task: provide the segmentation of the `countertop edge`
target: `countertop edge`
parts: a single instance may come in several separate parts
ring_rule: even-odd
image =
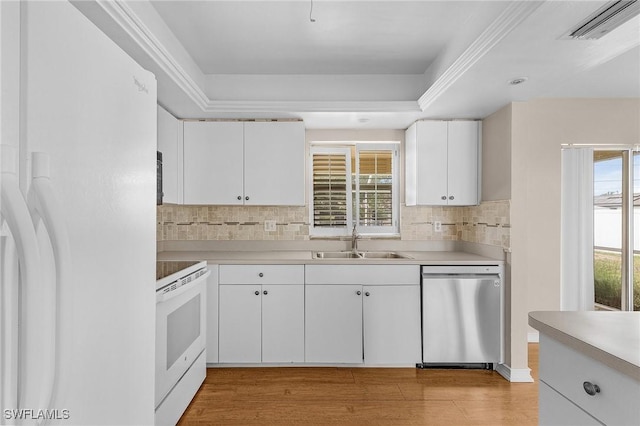
[[[409,258],[393,259],[374,258],[364,259],[317,259],[312,257],[312,251],[268,252],[231,252],[209,251],[181,251],[177,252],[163,252],[157,253],[157,260],[168,261],[193,260],[202,260],[212,264],[308,264],[321,265],[344,264],[357,265],[376,264],[399,265],[503,265],[503,261],[463,252],[423,252],[395,251],[409,256]]]
[[[636,365],[613,354],[603,349],[588,343],[581,339],[575,336],[550,325],[535,316],[543,312],[531,312],[528,316],[528,324],[542,333],[588,356],[593,359],[602,363],[640,382],[640,366]]]

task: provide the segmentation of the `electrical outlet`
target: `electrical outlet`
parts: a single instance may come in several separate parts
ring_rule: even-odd
[[[267,232],[272,232],[276,231],[276,221],[274,220],[265,220],[264,225],[264,230]]]
[[[435,232],[442,232],[442,222],[440,221],[434,221],[433,225],[434,231]]]

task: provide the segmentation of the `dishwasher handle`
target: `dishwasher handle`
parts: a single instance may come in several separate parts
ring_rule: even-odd
[[[502,270],[501,266],[497,264],[487,265],[422,265],[421,271],[423,275],[431,274],[440,275],[465,275],[488,274],[501,274]]]
[[[492,279],[496,280],[500,280],[500,275],[496,274],[428,274],[422,273],[423,282],[430,279],[443,279],[466,280],[488,280]]]

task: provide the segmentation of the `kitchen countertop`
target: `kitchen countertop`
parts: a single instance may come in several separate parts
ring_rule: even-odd
[[[538,311],[529,313],[529,325],[564,344],[622,373],[640,381],[640,312],[620,312],[586,311],[575,312],[563,311]]]
[[[408,256],[408,258],[378,259],[314,259],[312,250],[283,250],[261,251],[232,251],[186,250],[184,251],[164,251],[157,253],[157,260],[172,260],[176,261],[191,260],[203,260],[213,263],[236,264],[243,264],[247,263],[256,264],[352,264],[356,265],[365,264],[418,264],[422,265],[501,264],[499,260],[468,253],[455,251],[412,251],[392,250],[396,253]]]

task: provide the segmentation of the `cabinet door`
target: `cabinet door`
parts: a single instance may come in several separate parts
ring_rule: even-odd
[[[363,363],[362,333],[362,287],[358,285],[307,285],[305,291],[305,361],[313,363]]]
[[[305,205],[305,141],[304,124],[300,122],[246,122],[244,132],[245,154],[245,204],[256,205]]]
[[[262,362],[266,363],[273,362],[304,362],[304,285],[262,285]]]
[[[179,199],[178,188],[178,175],[179,171],[178,164],[179,159],[178,152],[178,143],[179,137],[178,132],[179,124],[178,120],[158,105],[157,110],[158,114],[157,129],[157,150],[163,153],[163,203],[168,203],[177,204]]]
[[[416,144],[416,200],[418,205],[446,205],[448,198],[447,175],[447,158],[448,154],[447,145],[447,122],[441,121],[425,121],[417,123]]]
[[[219,363],[261,363],[261,285],[219,285]]]
[[[184,204],[243,204],[243,122],[184,122],[184,178],[183,182]]]
[[[211,273],[207,281],[207,310],[206,315],[207,323],[206,334],[207,338],[206,343],[206,363],[218,363],[218,357],[218,296],[219,292],[218,285],[218,265],[209,265],[208,268]]]
[[[453,121],[448,123],[448,205],[473,205],[478,204],[478,152],[479,130],[479,122],[471,121]]]
[[[363,288],[364,293],[363,306],[364,330],[364,351],[365,363],[373,365],[377,364],[402,365],[415,364],[421,362],[421,345],[420,290],[419,286],[391,286],[367,286]]]

